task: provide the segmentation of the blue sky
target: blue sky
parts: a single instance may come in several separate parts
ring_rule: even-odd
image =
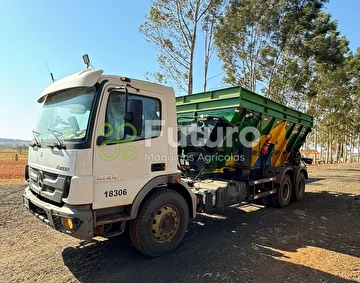
[[[98,69],[103,69],[106,73],[144,79],[146,72],[158,72],[155,47],[145,39],[138,29],[150,7],[150,0],[112,1],[79,0],[75,1],[6,0],[1,2],[0,19],[0,34],[1,38],[0,51],[0,138],[10,138],[31,139],[31,132],[35,127],[42,106],[36,102],[41,91],[51,82],[47,65],[56,78],[60,78],[68,74],[84,69],[81,55],[89,53],[92,65]],[[349,39],[351,48],[354,52],[360,44],[360,39],[358,35],[360,0],[331,0],[326,9],[337,20],[340,32]],[[195,71],[195,91],[201,91],[202,83],[202,67]],[[216,88],[221,86],[221,75],[208,81],[209,88]],[[213,68],[209,72],[209,78],[222,72],[214,56]]]

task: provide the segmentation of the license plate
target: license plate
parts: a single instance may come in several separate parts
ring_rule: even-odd
[[[24,195],[23,197],[23,203],[29,210],[29,199],[27,199]]]

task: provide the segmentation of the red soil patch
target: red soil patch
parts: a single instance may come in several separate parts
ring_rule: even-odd
[[[24,168],[27,163],[27,159],[22,159],[22,158],[17,161],[8,159],[0,159],[0,180],[9,179],[24,179]]]

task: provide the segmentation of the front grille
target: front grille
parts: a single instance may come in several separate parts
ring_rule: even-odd
[[[59,203],[52,200],[48,198],[44,197],[41,195],[33,191],[32,191],[35,196],[39,199],[45,202],[53,205],[58,207],[62,207],[63,203],[64,202]]]
[[[46,202],[54,204],[58,206],[63,204],[62,199],[67,197],[69,192],[71,177],[57,174],[45,171],[42,171],[42,182],[38,182],[38,178],[40,170],[29,166],[29,174],[30,182],[29,186],[32,192],[38,196],[41,199]],[[42,187],[38,185],[42,185]]]
[[[48,172],[44,172],[45,179],[46,178],[47,178],[51,180],[55,180],[57,179],[59,175],[57,174],[52,173]]]

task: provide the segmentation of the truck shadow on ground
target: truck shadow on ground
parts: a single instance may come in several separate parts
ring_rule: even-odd
[[[337,171],[352,172],[359,172],[360,175],[360,168],[351,168],[353,169],[347,168],[328,168],[325,170],[330,171]]]
[[[310,183],[318,182],[326,179],[324,178],[308,178],[306,181],[307,184]]]
[[[359,177],[352,177],[352,178],[345,175],[333,175],[330,177],[326,177],[327,180],[332,179],[336,181],[343,180],[347,182],[351,182],[358,183],[360,178],[360,174],[359,173]],[[322,181],[326,179],[324,178],[310,178],[306,180],[306,183],[313,183],[317,182],[316,186],[317,185],[322,185],[320,181]]]
[[[334,275],[335,268],[320,261],[328,255],[343,255],[349,260],[358,260],[360,256],[360,224],[358,220],[360,209],[360,201],[352,195],[324,192],[318,193],[307,193],[304,201],[292,204],[286,209],[264,208],[263,206],[251,205],[231,209],[214,217],[199,215],[189,226],[188,231],[181,245],[171,254],[158,258],[150,259],[137,252],[125,235],[79,248],[65,248],[62,255],[64,263],[80,282],[196,282],[220,281],[229,282],[355,282],[360,279],[360,271],[351,277],[344,278]],[[309,257],[308,252],[314,253]]]

